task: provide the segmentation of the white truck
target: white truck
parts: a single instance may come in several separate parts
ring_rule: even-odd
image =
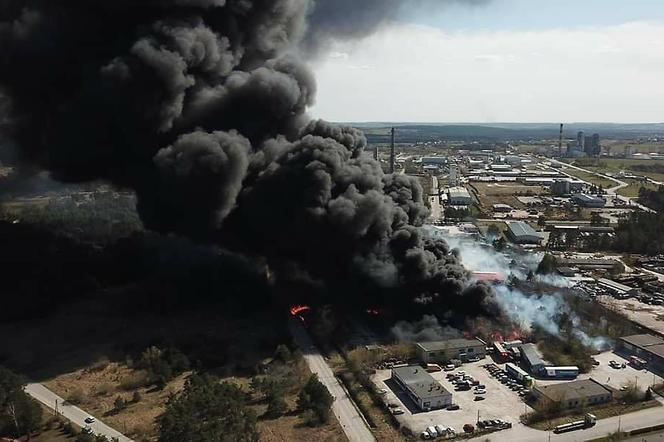
[[[576,421],[571,423],[559,425],[555,427],[553,431],[557,434],[591,427],[595,425],[597,421],[597,417],[594,415],[587,412],[583,420]]]

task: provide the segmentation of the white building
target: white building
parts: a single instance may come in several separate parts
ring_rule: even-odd
[[[450,205],[457,206],[470,206],[473,200],[470,194],[466,188],[462,187],[453,187],[448,189],[448,201]]]

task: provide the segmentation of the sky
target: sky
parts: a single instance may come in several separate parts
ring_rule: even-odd
[[[350,42],[333,42],[329,51],[313,63],[319,86],[317,103],[311,110],[312,116],[338,122],[396,121],[401,122],[603,122],[640,123],[664,121],[664,0],[491,0],[484,6],[450,6],[436,10],[409,9],[401,12],[398,19],[387,23],[369,38]]]

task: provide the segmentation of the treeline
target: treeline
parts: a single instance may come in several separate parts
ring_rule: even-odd
[[[17,375],[6,368],[0,366],[0,437],[9,437],[16,438],[24,436],[29,436],[41,427],[42,411],[41,407],[24,392],[26,382],[22,377]]]
[[[264,269],[247,258],[209,246],[199,246],[185,239],[146,232],[136,232],[130,236],[101,247],[79,242],[33,225],[0,221],[0,265],[3,269],[3,289],[0,296],[3,307],[0,311],[0,320],[12,320],[42,317],[70,301],[82,298],[89,298],[90,294],[115,287],[132,287],[136,294],[132,298],[131,313],[151,312],[155,313],[176,312],[184,308],[214,305],[233,312],[235,316],[259,310],[263,306],[269,310],[268,286]]]
[[[634,253],[650,255],[655,255],[664,253],[664,234],[664,215],[657,213],[634,212],[627,219],[620,221],[616,231],[616,236],[612,245],[613,250],[620,252]]]
[[[658,212],[664,211],[664,186],[660,186],[657,190],[653,190],[642,187],[639,192],[639,201],[646,206]]]
[[[74,240],[96,244],[107,244],[136,232],[143,230],[142,223],[136,211],[136,199],[133,194],[97,190],[89,192],[82,192],[52,196],[44,206],[30,202],[7,205],[0,213],[0,218],[11,222],[15,221],[26,222],[53,232],[60,236],[66,236]]]

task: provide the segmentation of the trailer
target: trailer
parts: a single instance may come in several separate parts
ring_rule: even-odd
[[[510,363],[506,363],[505,370],[509,376],[515,379],[515,380],[522,381],[528,377],[529,377],[527,372],[526,372],[522,369],[514,364]]]
[[[547,366],[542,368],[540,373],[542,377],[546,378],[555,379],[576,379],[579,374],[579,368],[575,366],[569,366],[559,367],[551,366]]]
[[[557,434],[582,429],[589,428],[595,425],[597,421],[597,417],[593,414],[587,413],[583,420],[576,421],[571,423],[565,424],[560,425],[555,427],[553,431]]]

